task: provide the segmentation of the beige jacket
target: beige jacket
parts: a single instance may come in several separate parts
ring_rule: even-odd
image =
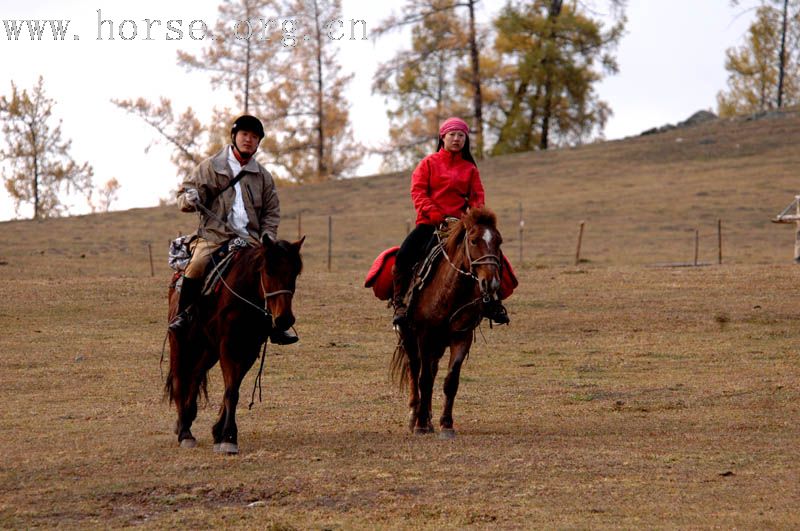
[[[219,218],[226,221],[231,210],[235,196],[235,190],[232,186],[219,195],[220,191],[227,186],[234,177],[227,161],[229,146],[225,146],[220,152],[200,163],[189,178],[183,182],[177,194],[178,205],[184,213],[198,210],[187,202],[184,196],[185,191],[190,188],[197,189],[202,204]],[[247,173],[239,182],[248,219],[247,230],[252,237],[260,240],[265,233],[276,241],[280,215],[279,202],[274,182],[270,173],[253,158],[241,169]],[[238,235],[218,220],[200,211],[201,224],[197,235],[212,243],[221,244]]]

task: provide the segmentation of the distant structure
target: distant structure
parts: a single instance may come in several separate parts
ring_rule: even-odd
[[[800,195],[796,195],[793,202],[788,205],[784,210],[773,219],[771,221],[774,223],[796,223],[794,254],[794,259],[795,263],[800,263]]]
[[[674,125],[672,124],[666,124],[662,126],[649,129],[641,133],[640,136],[645,136],[655,134],[662,133],[676,129],[689,127],[716,120],[719,118],[713,112],[702,110],[696,112],[687,119]]]

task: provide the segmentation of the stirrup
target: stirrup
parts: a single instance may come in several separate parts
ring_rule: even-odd
[[[287,345],[295,343],[299,341],[299,337],[292,332],[288,330],[284,331],[273,330],[270,336],[270,340],[273,344],[282,345]]]
[[[494,301],[484,310],[484,316],[494,322],[501,325],[508,325],[510,321],[507,311],[500,301]]]
[[[174,333],[182,332],[189,324],[191,320],[190,314],[188,310],[183,311],[178,313],[168,325],[168,329]]]
[[[393,326],[397,327],[402,325],[406,323],[407,319],[407,312],[408,310],[406,306],[402,305],[396,306],[392,322]]]

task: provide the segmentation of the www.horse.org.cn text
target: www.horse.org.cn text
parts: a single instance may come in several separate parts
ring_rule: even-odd
[[[305,25],[302,18],[292,18],[280,19],[261,17],[232,21],[224,25],[224,33],[213,32],[205,21],[198,19],[188,21],[181,19],[162,20],[157,18],[129,19],[113,19],[103,15],[101,9],[97,9],[96,32],[94,39],[100,41],[175,41],[189,39],[197,41],[228,39],[268,43],[279,42],[283,47],[290,48],[317,39],[316,32],[310,23]],[[68,35],[71,19],[3,19],[6,41],[80,40],[79,34]],[[319,37],[335,41],[368,40],[366,21],[351,19],[347,21],[336,19],[322,24]]]

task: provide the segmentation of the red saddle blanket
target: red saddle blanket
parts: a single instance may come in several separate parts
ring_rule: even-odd
[[[371,287],[376,297],[382,300],[388,300],[392,297],[393,291],[393,287],[392,268],[395,261],[395,256],[400,247],[396,246],[384,251],[375,259],[365,279],[365,287]],[[509,297],[518,285],[518,280],[510,263],[505,255],[503,255],[504,265],[502,269],[501,284],[498,295],[501,300]]]
[[[376,258],[367,275],[365,281],[365,287],[372,287],[375,296],[381,300],[388,300],[392,297],[393,291],[393,285],[392,268],[395,262],[395,257],[400,246],[395,246],[384,251]]]

